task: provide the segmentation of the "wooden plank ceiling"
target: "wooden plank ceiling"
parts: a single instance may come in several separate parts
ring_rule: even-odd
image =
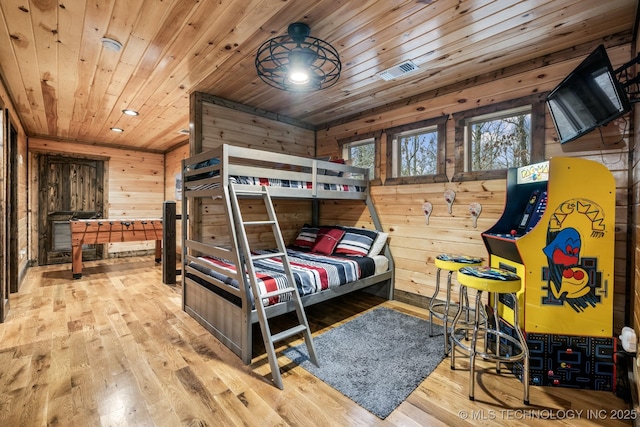
[[[319,1],[299,0],[0,0],[0,68],[29,136],[164,151],[189,138],[178,131],[189,128],[189,94],[196,90],[319,126],[373,108],[378,108],[470,78],[596,40],[630,39],[635,17],[637,0],[407,0]],[[290,93],[269,87],[257,77],[254,59],[258,47],[269,38],[285,34],[289,22],[306,22],[311,28],[311,35],[326,40],[338,49],[343,65],[341,78],[333,87],[311,94]],[[377,73],[410,59],[421,68],[416,72],[385,83]],[[100,39],[106,36],[118,41],[124,46],[118,53],[104,48]],[[139,117],[125,116],[121,111],[127,107],[139,111]],[[111,132],[110,127],[124,128],[124,133]]]

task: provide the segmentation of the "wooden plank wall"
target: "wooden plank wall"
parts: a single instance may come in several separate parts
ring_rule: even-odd
[[[506,183],[504,179],[494,180],[403,185],[372,186],[372,195],[384,229],[390,233],[390,245],[396,266],[395,285],[397,298],[424,305],[433,292],[436,272],[433,259],[440,253],[449,252],[488,257],[480,233],[494,224],[504,209]],[[600,43],[596,42],[587,46],[580,46],[549,58],[538,59],[485,76],[424,96],[418,100],[411,100],[388,111],[379,110],[362,113],[352,120],[336,123],[317,132],[317,156],[339,155],[338,140],[387,128],[475,108],[551,90]],[[619,331],[625,321],[625,301],[630,290],[626,283],[626,266],[628,170],[628,139],[617,144],[620,133],[614,126],[624,130],[628,122],[621,119],[603,130],[604,145],[597,130],[575,142],[562,146],[554,140],[555,131],[547,111],[546,116],[545,157],[562,156],[579,156],[603,163],[612,171],[616,181],[616,226],[614,330]],[[632,56],[630,43],[616,44],[609,41],[607,51],[615,67],[627,62]],[[451,179],[454,173],[454,122],[447,121],[446,149],[447,176]],[[473,228],[469,208],[470,202],[480,202],[483,211],[477,222],[477,228]],[[449,189],[457,192],[452,214],[448,213],[443,193]],[[322,222],[346,216],[339,210],[322,209]],[[427,200],[434,205],[428,226],[420,206]],[[368,219],[354,216],[350,218],[368,226]],[[386,137],[383,132],[382,139],[384,146]]]
[[[105,202],[108,218],[121,219],[161,218],[165,191],[165,178],[164,155],[160,153],[146,152],[67,142],[29,138],[29,155],[45,152],[65,155],[107,159],[105,163],[105,193],[107,198]],[[120,256],[141,251],[153,253],[155,242],[130,242],[126,243],[108,243],[108,256]],[[32,213],[31,222],[31,259],[37,259],[37,216],[38,209],[37,191],[30,191],[30,205]],[[30,189],[38,189],[38,176],[33,165],[37,163],[32,161],[30,171]]]
[[[193,154],[216,148],[223,144],[228,144],[290,154],[313,158],[315,149],[314,131],[297,125],[293,122],[276,116],[270,117],[268,113],[253,111],[244,106],[226,101],[204,94],[196,94],[192,99],[192,123],[196,123],[194,131],[194,140],[191,145]],[[311,205],[310,201],[284,200],[275,200],[274,204],[285,242],[290,242],[295,238],[302,225],[311,221]],[[202,232],[206,242],[222,246],[229,245],[227,226],[223,206],[220,202],[204,201],[202,208]],[[272,233],[268,231],[249,236],[254,249],[274,247]],[[257,220],[266,218],[266,212],[258,206],[253,206],[251,215]],[[196,122],[194,115],[200,118]]]
[[[276,115],[261,111],[256,111],[243,105],[234,103],[204,94],[196,94],[192,98],[196,104],[201,106],[198,124],[194,130],[194,140],[192,144],[192,154],[216,148],[225,143],[240,146],[307,157],[313,157],[315,153],[315,137],[312,129],[303,127],[304,123],[298,123]]]

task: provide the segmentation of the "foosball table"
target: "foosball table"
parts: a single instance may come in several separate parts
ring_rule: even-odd
[[[163,227],[161,219],[127,219],[117,220],[100,218],[100,219],[71,220],[72,268],[73,279],[79,279],[82,275],[82,246],[86,245],[119,242],[150,241],[155,239],[155,262],[160,263],[162,255],[162,245]]]

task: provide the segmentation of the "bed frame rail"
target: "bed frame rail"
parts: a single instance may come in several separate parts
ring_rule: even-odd
[[[272,198],[308,198],[365,200],[367,196],[369,170],[328,161],[306,158],[236,146],[222,145],[221,147],[196,155],[184,161],[183,174],[185,197],[222,197],[221,187],[228,186],[230,177],[253,177],[294,182],[299,184],[303,188],[271,186],[269,190]],[[246,185],[246,191],[256,186]],[[342,191],[344,187],[352,189],[352,191]],[[239,185],[237,189],[242,190],[245,185]],[[331,187],[325,190],[325,184]],[[354,188],[361,189],[353,192]]]

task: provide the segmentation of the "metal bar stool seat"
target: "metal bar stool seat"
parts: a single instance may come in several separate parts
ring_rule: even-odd
[[[455,360],[456,346],[463,348],[469,353],[469,369],[470,373],[469,394],[469,399],[474,401],[475,371],[475,360],[477,356],[489,361],[496,361],[496,372],[500,374],[500,364],[522,361],[523,369],[522,381],[524,386],[524,403],[529,405],[529,352],[524,335],[519,325],[519,313],[518,300],[516,294],[521,288],[521,277],[502,269],[487,267],[472,266],[459,268],[457,275],[457,279],[460,284],[460,294],[467,294],[467,289],[471,288],[476,290],[474,322],[470,324],[460,321],[462,310],[458,310],[452,322],[450,336],[452,348],[451,355],[451,369],[455,369]],[[497,308],[498,294],[510,294],[514,302],[514,323],[515,337],[500,329],[500,320]],[[482,296],[483,292],[493,293],[493,323],[481,325],[479,313],[483,309]],[[471,341],[468,346],[462,342],[458,331],[472,328]],[[483,335],[485,342],[485,351],[477,351],[476,346],[479,334]],[[488,353],[486,344],[492,335],[496,345],[494,353]],[[501,346],[505,346],[508,351],[501,351]]]
[[[460,296],[460,303],[452,303],[451,298],[451,281],[453,272],[457,272],[461,268],[467,266],[478,266],[484,261],[480,258],[462,255],[440,254],[435,259],[435,266],[437,267],[435,292],[431,298],[429,305],[429,318],[430,322],[429,331],[429,336],[433,337],[433,316],[439,319],[443,322],[444,332],[444,355],[448,355],[450,339],[449,338],[449,320],[453,318],[458,309],[458,307],[462,302],[462,296]],[[446,287],[446,298],[443,302],[436,299],[440,291],[440,277],[442,269],[448,271]],[[467,320],[469,320],[469,306],[467,298],[462,306],[466,309]]]

